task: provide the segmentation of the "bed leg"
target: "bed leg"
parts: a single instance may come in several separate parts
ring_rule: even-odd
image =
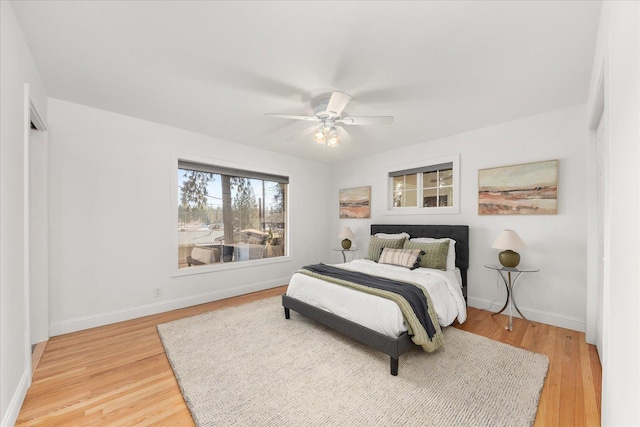
[[[290,319],[290,309],[286,307],[284,307],[285,320],[286,319]]]
[[[390,357],[390,371],[391,375],[396,376],[398,375],[398,371],[399,359],[397,358]]]

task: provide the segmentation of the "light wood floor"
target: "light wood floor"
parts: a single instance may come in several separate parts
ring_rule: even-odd
[[[17,426],[44,425],[48,426],[61,425],[69,426],[100,425],[116,426],[147,425],[193,426],[192,420],[174,377],[155,328],[158,324],[208,311],[283,294],[285,286],[261,292],[56,337],[48,342],[35,373],[17,422]],[[587,426],[600,424],[601,370],[597,354],[594,347],[585,343],[584,334],[542,324],[533,326],[521,319],[515,319],[513,332],[504,331],[507,317],[500,315],[493,317],[486,311],[470,308],[467,322],[456,327],[536,352],[546,354],[550,360],[550,367],[541,398],[535,426]]]

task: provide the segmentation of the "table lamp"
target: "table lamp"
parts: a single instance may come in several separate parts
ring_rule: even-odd
[[[526,245],[514,230],[503,230],[499,235],[495,242],[493,243],[492,248],[500,249],[504,250],[499,253],[499,262],[505,267],[514,268],[520,263],[520,255],[513,250],[526,248]]]
[[[344,250],[347,250],[351,248],[351,243],[352,245],[351,238],[352,240],[355,236],[354,234],[349,227],[344,227],[338,236],[339,238],[343,239],[341,243]]]

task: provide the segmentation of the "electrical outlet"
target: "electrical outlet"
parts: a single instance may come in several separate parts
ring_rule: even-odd
[[[154,297],[158,297],[162,296],[163,291],[162,287],[158,287],[154,289]]]

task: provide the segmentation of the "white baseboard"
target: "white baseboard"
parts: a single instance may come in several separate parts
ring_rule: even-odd
[[[281,286],[288,283],[290,277],[283,278],[234,288],[170,300],[93,315],[57,322],[51,322],[49,329],[49,333],[51,337],[59,335],[106,325],[137,318],[183,308],[218,300],[255,292]]]
[[[585,320],[555,313],[551,313],[519,306],[520,310],[526,318],[532,321],[581,332],[585,332],[586,328],[586,322]],[[468,297],[468,305],[472,307],[487,310],[492,302],[492,301],[480,298]],[[520,317],[514,307],[512,316],[520,318]],[[503,314],[508,314],[508,307]],[[493,310],[496,311],[501,307],[499,306]]]
[[[52,322],[49,329],[50,336],[54,336],[78,331],[160,313],[254,292],[268,289],[288,283],[289,277],[268,281],[231,289],[219,291],[150,304],[58,322]],[[585,320],[523,307],[519,308],[529,320],[577,331],[584,332],[586,328]],[[468,306],[487,310],[492,301],[480,298],[468,297]],[[520,317],[514,309],[513,311],[514,317]]]
[[[22,376],[7,408],[0,422],[1,427],[9,427],[14,426],[27,393],[29,386],[29,374],[28,370],[25,370]]]

